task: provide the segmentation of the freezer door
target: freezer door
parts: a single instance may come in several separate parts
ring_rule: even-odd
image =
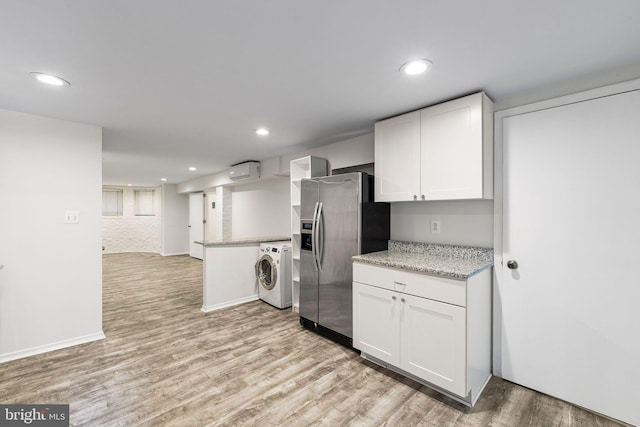
[[[312,224],[312,230],[305,230],[301,224],[302,237],[311,242],[311,245],[303,245],[300,252],[300,283],[299,306],[299,315],[302,317],[312,321],[318,323],[318,271],[315,254],[316,253],[314,245],[317,243],[313,237],[316,231],[316,219],[314,216],[318,206],[318,185],[316,181],[304,179],[301,183],[301,223]]]
[[[314,262],[312,253],[309,251],[301,251],[300,256],[300,284],[299,307],[299,315],[318,324],[318,273]]]
[[[319,195],[320,209],[319,222],[320,230],[317,245],[320,268],[318,289],[319,299],[318,324],[348,337],[352,339],[352,256],[359,254],[360,241],[359,228],[361,189],[361,174],[353,173],[344,175],[317,179],[319,186]]]

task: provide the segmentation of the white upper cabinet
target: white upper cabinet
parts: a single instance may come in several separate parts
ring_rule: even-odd
[[[389,202],[410,200],[420,193],[420,112],[417,111],[375,123],[375,200]]]
[[[482,92],[375,123],[376,201],[387,201],[479,199],[492,199],[493,192],[493,102]]]

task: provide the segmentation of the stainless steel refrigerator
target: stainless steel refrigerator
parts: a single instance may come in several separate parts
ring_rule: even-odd
[[[362,171],[340,175],[303,179],[301,183],[301,214],[300,297],[299,311],[301,324],[346,345],[352,345],[352,256],[387,249],[390,232],[389,204],[369,202],[373,199],[373,178]]]

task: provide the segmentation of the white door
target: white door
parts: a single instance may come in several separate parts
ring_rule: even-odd
[[[203,259],[203,246],[199,244],[193,243],[196,241],[204,241],[204,200],[203,193],[193,193],[189,194],[189,219],[190,241],[189,251],[191,257]]]
[[[428,299],[405,294],[401,294],[402,311],[401,316],[401,368],[442,388],[463,397],[467,396],[466,381],[466,315],[465,308]]]
[[[640,258],[640,92],[634,91],[508,117],[503,120],[504,166],[503,260],[500,296],[502,304],[502,373],[504,378],[635,425],[640,425],[640,406],[637,401],[640,377],[640,280],[636,271]],[[508,269],[507,260],[517,261],[517,268]]]

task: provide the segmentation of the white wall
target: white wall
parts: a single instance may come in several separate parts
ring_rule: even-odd
[[[493,200],[479,200],[477,201],[451,201],[411,202],[391,203],[391,238],[396,240],[487,247],[493,247]],[[289,160],[309,155],[326,158],[330,164],[330,169],[335,169],[374,162],[374,133],[365,135],[285,157]],[[440,234],[432,234],[429,227],[431,219],[441,221],[442,230]]]
[[[292,160],[311,155],[327,159],[329,164],[329,170],[370,163],[374,163],[374,133],[369,133],[361,136],[330,144],[283,157],[281,164],[286,167],[287,172],[289,169],[289,163]]]
[[[282,235],[290,235],[290,186],[288,177],[281,177],[239,186],[232,187],[232,235],[233,239]]]
[[[470,200],[468,201],[407,202],[393,203],[391,207],[391,240],[397,240],[484,247],[489,248],[493,247],[493,200]],[[441,234],[431,234],[430,225],[432,220],[441,221]]]
[[[493,203],[490,199],[477,201],[407,202],[391,204],[391,238],[397,240],[488,247],[493,247]],[[231,187],[233,194],[233,239],[290,233],[290,189],[287,178],[270,176],[247,184]],[[330,170],[374,162],[374,134],[370,133],[365,135],[263,162],[270,165],[268,170],[275,174],[278,170],[284,174],[284,166],[288,170],[290,160],[312,155],[328,159]],[[442,232],[438,235],[429,233],[429,224],[432,219],[441,220]],[[197,188],[197,181],[190,181],[189,188]],[[281,213],[277,215],[264,214],[268,211]]]
[[[0,194],[2,198],[0,213],[0,264],[4,264],[4,269],[0,270],[0,362],[102,338],[101,223],[101,162],[102,132],[100,127],[72,123],[0,109]],[[64,224],[65,211],[79,211],[80,222],[76,224]]]
[[[162,192],[160,187],[154,188],[154,216],[135,216],[134,191],[137,187],[120,187],[108,186],[108,188],[119,188],[123,190],[123,216],[104,216],[102,224],[104,253],[141,252],[148,252],[161,253],[162,200]]]
[[[205,192],[204,205],[204,217],[206,221],[204,229],[204,240],[208,242],[216,240],[216,209],[211,206],[215,205],[217,200],[216,195],[216,189]]]
[[[640,76],[640,63],[631,63],[624,65],[612,68],[601,69],[594,72],[572,77],[564,80],[552,83],[539,87],[533,87],[513,94],[505,98],[495,99],[495,112],[507,109],[550,99],[566,95],[575,94],[579,92],[636,79]]]
[[[177,193],[177,185],[173,184],[163,184],[161,187],[162,200],[161,221],[161,254],[165,256],[172,255],[185,254],[189,254],[189,202],[188,195]]]

